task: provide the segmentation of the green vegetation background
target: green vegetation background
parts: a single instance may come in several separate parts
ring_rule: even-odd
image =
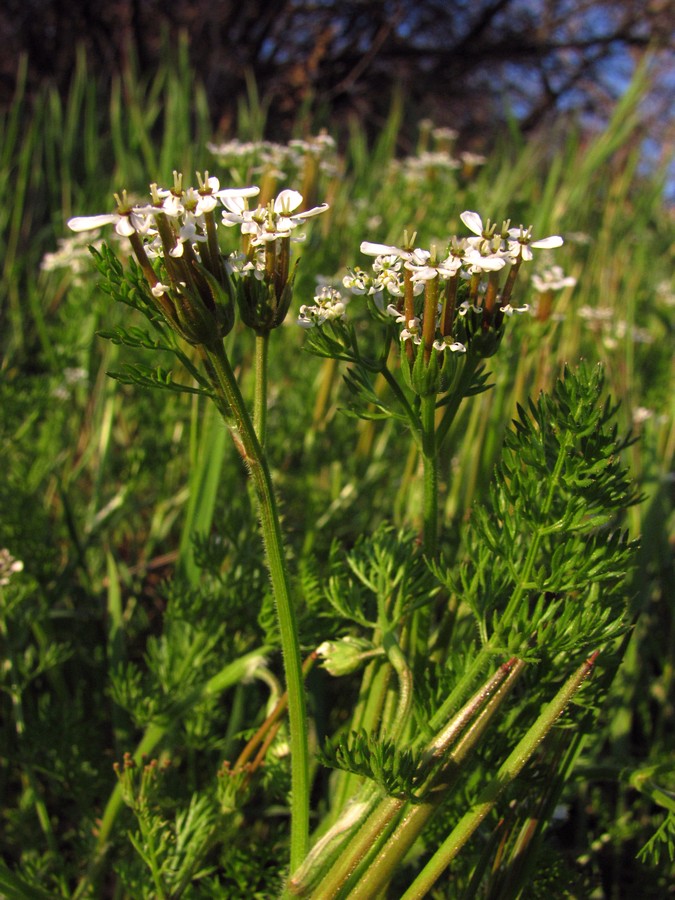
[[[105,375],[130,359],[130,353],[95,336],[128,316],[97,290],[93,271],[41,270],[44,253],[55,251],[69,217],[111,210],[112,192],[125,187],[141,196],[151,181],[169,182],[172,170],[208,170],[224,183],[245,183],[250,173],[222,170],[205,147],[212,137],[205,98],[180,54],[149,82],[128,71],[105,98],[82,57],[65,101],[47,90],[30,104],[19,94],[0,126],[0,451],[0,544],[25,563],[18,590],[1,610],[4,651],[0,700],[0,852],[7,867],[18,866],[53,896],[70,896],[115,781],[111,764],[137,745],[138,732],[122,707],[145,702],[148,721],[174,693],[215,674],[209,631],[218,615],[199,592],[199,573],[240,568],[227,602],[229,650],[246,653],[262,640],[256,614],[267,587],[242,469],[223,427],[195,398],[134,390]],[[672,209],[665,208],[662,173],[640,171],[639,128],[644,76],[639,74],[605,131],[588,138],[569,128],[526,142],[512,121],[486,163],[471,176],[430,170],[412,186],[390,167],[404,123],[404,98],[395,99],[388,123],[372,147],[357,124],[341,140],[341,175],[319,180],[317,198],[332,205],[303,248],[294,309],[312,298],[317,274],[332,278],[347,265],[364,264],[357,250],[362,239],[397,243],[404,228],[417,230],[422,246],[457,229],[462,209],[534,225],[535,235],[561,233],[567,242],[556,258],[579,282],[560,296],[550,321],[514,321],[493,370],[494,384],[454,426],[466,437],[444,471],[446,529],[456,529],[465,510],[484,488],[517,403],[551,385],[565,362],[602,362],[624,426],[634,426],[640,438],[626,453],[646,500],[628,512],[627,526],[642,542],[631,603],[640,620],[604,710],[601,728],[578,769],[559,843],[585,886],[607,897],[665,897],[670,859],[635,858],[666,815],[639,775],[673,757],[674,572],[670,549],[673,430],[672,387],[673,291],[664,287],[671,273]],[[346,418],[339,410],[349,403],[338,367],[302,353],[303,330],[290,326],[272,336],[269,448],[295,559],[325,558],[334,537],[349,545],[362,533],[373,532],[393,508],[400,521],[413,519],[419,502],[414,462],[394,429]],[[196,784],[204,753],[213,769],[235,744],[225,722],[219,742],[213,738],[214,707],[206,702],[170,725],[181,729],[184,758]],[[163,662],[162,622],[175,568],[194,591],[173,601],[193,623]],[[153,656],[165,683],[142,682],[135,698],[121,697],[112,673]],[[238,139],[262,139],[267,111],[252,89],[240,108]],[[253,353],[249,336],[236,330],[227,339],[244,373]],[[297,122],[299,138],[326,123]],[[604,319],[588,317],[587,308],[607,310]],[[534,301],[523,279],[519,300]]]

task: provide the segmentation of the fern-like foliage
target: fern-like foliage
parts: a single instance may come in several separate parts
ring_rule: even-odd
[[[129,325],[99,332],[99,336],[112,342],[133,348],[167,352],[176,358],[181,368],[186,370],[196,383],[194,386],[175,380],[172,371],[160,365],[150,366],[141,363],[125,364],[122,371],[107,374],[124,384],[136,384],[145,388],[157,388],[173,392],[199,394],[213,398],[213,393],[209,388],[208,381],[181,347],[176,335],[159,311],[151,296],[148,284],[138,264],[132,258],[126,268],[108,245],[104,244],[100,250],[91,248],[95,264],[102,277],[99,287],[114,300],[125,304],[140,313],[152,326],[152,334],[137,326]]]
[[[412,531],[398,532],[390,526],[383,525],[372,535],[362,536],[346,554],[337,542],[332,546],[330,575],[327,581],[326,594],[331,605],[339,615],[366,627],[375,625],[378,619],[378,608],[385,607],[388,620],[393,625],[413,609],[431,601],[437,591],[424,560],[419,553],[416,537]]]
[[[422,799],[416,792],[427,769],[420,751],[416,752],[408,748],[400,749],[394,742],[387,740],[380,740],[362,731],[350,733],[349,738],[332,744],[328,743],[320,750],[318,756],[321,763],[330,768],[338,769],[371,779],[388,795],[418,802]]]
[[[542,394],[536,403],[530,402],[527,410],[521,407],[513,428],[507,432],[501,462],[495,474],[487,501],[475,508],[465,538],[465,556],[459,570],[438,568],[437,575],[472,611],[483,643],[506,653],[529,657],[590,650],[617,636],[625,625],[625,580],[636,548],[620,525],[621,512],[639,500],[620,455],[630,440],[619,437],[613,419],[616,409],[603,396],[603,375],[600,367],[590,370],[582,366],[577,372],[567,370],[550,395]]]

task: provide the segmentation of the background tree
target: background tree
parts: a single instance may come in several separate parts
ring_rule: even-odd
[[[394,87],[401,86],[417,118],[428,115],[438,124],[459,128],[465,147],[479,144],[502,126],[506,110],[515,113],[527,131],[570,109],[602,122],[643,54],[653,53],[654,87],[648,105],[649,128],[667,144],[673,82],[673,25],[667,0],[562,0],[553,4],[540,0],[388,0],[314,0],[269,4],[260,0],[164,4],[154,0],[125,0],[95,5],[82,0],[6,0],[0,13],[0,36],[4,50],[0,63],[0,105],[7,105],[15,91],[18,58],[27,54],[29,91],[46,81],[65,91],[73,68],[77,44],[82,43],[101,73],[111,77],[133,63],[150,76],[180,33],[186,33],[192,59],[206,87],[215,125],[226,134],[235,121],[237,104],[250,74],[273,111],[270,137],[286,138],[301,109],[332,129],[354,115],[377,130],[386,114]]]

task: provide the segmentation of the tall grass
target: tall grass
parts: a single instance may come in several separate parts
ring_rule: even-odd
[[[210,555],[231,566],[239,549],[250,551],[249,497],[221,427],[196,398],[138,393],[105,376],[120,365],[118,348],[95,337],[122,317],[97,294],[94,279],[40,270],[44,252],[54,251],[69,216],[107,211],[114,190],[142,191],[149,181],[170,181],[172,169],[219,171],[205,149],[211,127],[204,93],[188,69],[186,47],[179,47],[173,60],[149,78],[141,78],[132,65],[105,93],[81,55],[66,98],[48,90],[29,101],[20,72],[15,100],[0,123],[0,203],[1,443],[6,475],[0,490],[0,544],[24,561],[36,612],[26,624],[22,651],[42,661],[24,680],[29,720],[57,723],[66,705],[72,720],[41,768],[39,750],[49,736],[15,722],[0,743],[0,776],[5,791],[3,857],[60,896],[71,896],[78,862],[59,870],[58,854],[81,859],[91,850],[88,832],[114,791],[110,757],[143,741],[99,682],[143,654],[161,632],[165,598],[159,581],[175,569],[196,593]],[[442,472],[445,526],[450,532],[483,489],[499,454],[502,430],[527,396],[549,387],[563,365],[584,358],[605,364],[611,394],[621,400],[624,426],[635,419],[640,440],[627,451],[646,500],[629,514],[630,531],[643,537],[632,605],[643,617],[631,637],[623,670],[611,689],[603,728],[584,752],[588,785],[572,797],[577,852],[595,845],[586,864],[597,883],[602,873],[618,896],[631,858],[659,819],[659,810],[627,784],[631,771],[664,760],[674,732],[669,697],[675,634],[673,566],[668,554],[670,509],[668,479],[675,443],[672,402],[672,295],[663,294],[672,216],[663,204],[663,175],[639,173],[639,107],[646,83],[640,74],[602,133],[584,139],[574,127],[531,142],[513,134],[473,176],[431,168],[412,183],[393,165],[403,126],[403,98],[395,98],[389,120],[373,146],[357,123],[343,137],[339,178],[323,177],[319,191],[331,198],[330,217],[316,228],[302,259],[295,305],[311,299],[315,276],[336,276],[358,263],[361,240],[399,242],[403,229],[418,230],[422,245],[454,231],[465,208],[566,236],[563,264],[579,281],[560,295],[552,318],[515,323],[490,390],[455,421],[453,451]],[[340,409],[349,403],[338,366],[302,354],[302,331],[284,327],[272,340],[270,442],[287,528],[300,566],[313,554],[324,558],[334,537],[349,543],[378,526],[394,495],[401,520],[414,518],[419,502],[417,466],[396,431],[369,421],[347,428]],[[243,129],[261,134],[267,112],[252,88],[240,114]],[[245,373],[253,350],[236,331],[231,337],[234,357]],[[0,885],[17,896],[39,895],[1,870]],[[241,579],[263,593],[261,567],[254,565]],[[241,622],[235,623],[240,652],[255,652]],[[605,308],[612,332],[587,312]],[[612,787],[593,779],[600,765]],[[10,710],[16,711],[16,690],[8,688]],[[188,756],[197,766],[198,735]],[[88,726],[88,715],[101,726],[97,735]],[[521,299],[534,298],[523,281]],[[218,674],[206,667],[204,683]],[[68,766],[57,755],[70,753]]]

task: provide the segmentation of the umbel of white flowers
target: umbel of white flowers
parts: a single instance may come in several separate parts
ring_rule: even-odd
[[[518,271],[523,262],[532,261],[534,249],[552,249],[562,245],[563,239],[558,234],[534,241],[531,227],[512,227],[507,219],[499,229],[488,220],[485,224],[477,212],[465,211],[459,216],[472,234],[464,237],[453,236],[448,243],[445,255],[439,255],[436,247],[426,250],[414,246],[415,234],[400,247],[364,241],[361,245],[361,252],[374,258],[371,274],[358,268],[350,271],[342,282],[353,294],[367,294],[377,298],[377,305],[400,325],[400,338],[411,361],[413,356],[413,346],[422,344],[428,358],[433,350],[440,352],[465,353],[467,349],[461,320],[471,313],[478,316],[480,334],[475,342],[482,340],[486,356],[494,340],[485,340],[489,332],[498,332],[505,317],[528,311],[529,305],[513,306],[511,301]],[[313,324],[320,324],[322,309],[320,303],[318,309],[306,308],[305,318]],[[458,288],[462,282],[469,283],[459,302]]]
[[[243,321],[261,334],[281,324],[287,314],[292,295],[294,275],[290,267],[290,243],[304,238],[297,230],[310,218],[328,210],[327,204],[302,211],[303,196],[297,191],[283,190],[269,203],[250,208],[249,200],[259,195],[259,187],[220,188],[218,178],[197,173],[198,187],[183,188],[183,175],[174,171],[174,183],[171,189],[150,185],[150,202],[145,204],[131,203],[126,191],[115,196],[117,207],[114,213],[69,219],[68,226],[74,231],[87,231],[113,224],[116,232],[129,240],[158,309],[175,330],[192,344],[203,344],[222,339],[232,327],[234,320],[234,303],[238,303]],[[241,238],[238,249],[226,256],[221,252],[218,233],[219,227],[238,228]]]

